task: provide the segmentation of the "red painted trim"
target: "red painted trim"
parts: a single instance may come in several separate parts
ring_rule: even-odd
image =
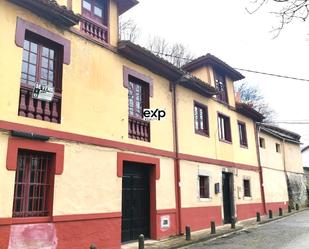
[[[51,217],[40,217],[18,218],[0,218],[0,227],[1,225],[22,224],[30,224],[39,223],[56,222],[54,223],[61,222],[83,221],[89,220],[104,219],[110,219],[121,218],[122,215],[121,212],[113,212],[111,213],[105,213],[85,214],[81,214],[63,215],[59,215]]]
[[[26,30],[30,31],[33,33],[37,34],[63,46],[63,63],[68,65],[70,64],[71,50],[71,44],[70,40],[68,40],[39,26],[33,23],[24,20],[18,17],[16,27],[15,42],[17,46],[22,48],[24,43],[25,36]]]
[[[279,212],[279,208],[283,208],[281,209],[286,210],[288,209],[289,202],[288,200],[284,202],[276,202],[266,203],[267,213],[270,210],[272,210],[274,214],[275,213]]]
[[[123,174],[123,165],[125,161],[132,162],[136,162],[145,164],[145,166],[152,166],[150,172],[150,227],[150,235],[151,239],[158,239],[157,234],[158,236],[157,229],[157,221],[156,198],[156,182],[160,177],[160,159],[156,158],[143,156],[134,154],[119,152],[117,154],[117,176],[122,178]]]
[[[160,159],[156,158],[138,155],[134,154],[118,152],[117,155],[117,175],[118,177],[122,177],[123,175],[123,165],[124,161],[134,162],[143,163],[146,165],[144,166],[154,166],[155,168],[155,176],[156,180],[159,180],[160,178]]]
[[[122,150],[128,150],[134,152],[144,153],[152,155],[161,156],[172,158],[176,158],[176,153],[174,152],[137,145],[115,141],[94,137],[76,134],[67,132],[59,131],[43,128],[21,124],[0,120],[0,129],[5,130],[11,131],[13,130],[25,132],[29,132],[52,137],[63,140],[78,142],[94,145],[105,147],[114,148]],[[257,166],[237,163],[227,161],[192,155],[187,154],[179,153],[179,159],[198,162],[212,164],[225,167],[232,167],[240,169],[248,170],[257,171],[259,170]]]
[[[156,210],[158,211],[156,212],[158,215],[163,214],[170,214],[175,213],[178,211],[175,209],[164,209],[160,210]]]
[[[129,150],[133,152],[137,152],[166,157],[175,158],[175,153],[169,151],[151,148],[145,146],[135,145],[127,143],[120,142],[99,138],[66,132],[53,130],[49,129],[26,125],[0,120],[0,129],[11,131],[13,130],[25,132],[29,132],[47,136],[52,137],[63,140],[78,142],[94,145],[105,147],[114,148],[122,150]]]
[[[212,164],[225,167],[231,167],[245,170],[249,170],[258,172],[259,170],[258,166],[249,165],[245,164],[237,163],[221,160],[214,159],[203,157],[192,155],[187,154],[179,153],[179,159],[183,160],[194,161],[203,163]]]
[[[182,208],[181,210],[182,222],[183,220],[182,232],[184,232],[187,225],[191,227],[191,231],[195,231],[205,229],[210,227],[210,221],[214,221],[216,225],[217,226],[222,224],[222,221],[221,206],[206,206],[204,207],[198,207]]]
[[[136,71],[125,66],[123,66],[123,86],[126,88],[128,88],[129,84],[129,75],[130,75],[136,78],[141,80],[146,83],[149,84],[149,96],[152,97],[153,97],[153,82],[152,78]]]
[[[55,154],[55,174],[59,175],[63,173],[64,165],[64,145],[60,144],[51,143],[28,139],[19,138],[15,137],[9,137],[8,143],[7,156],[6,166],[8,170],[16,170],[17,164],[18,150],[20,149],[24,149],[36,151],[40,151],[47,152]]]

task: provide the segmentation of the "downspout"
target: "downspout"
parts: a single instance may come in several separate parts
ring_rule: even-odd
[[[262,202],[264,214],[266,214],[267,213],[265,197],[264,184],[263,177],[263,173],[262,169],[260,153],[259,148],[259,139],[258,135],[260,131],[260,127],[258,125],[258,131],[257,128],[257,123],[255,123],[254,127],[256,142],[256,149],[258,162],[259,172],[260,183],[261,195]]]
[[[182,234],[182,229],[181,208],[181,199],[180,178],[180,173],[179,152],[179,146],[178,133],[177,118],[176,87],[176,82],[171,82],[172,98],[172,105],[173,119],[174,151],[175,155],[174,164],[175,184],[175,191],[176,209],[177,234]]]
[[[287,187],[288,197],[289,198],[288,202],[290,206],[290,202],[292,198],[292,196],[290,195],[289,186],[289,182],[286,166],[286,160],[285,145],[285,141],[286,143],[285,139],[282,139],[283,145],[282,151],[283,163],[285,176],[286,180]]]

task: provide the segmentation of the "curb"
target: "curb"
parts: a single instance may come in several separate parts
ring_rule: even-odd
[[[289,213],[284,214],[283,216],[279,216],[271,219],[268,218],[267,220],[261,221],[257,224],[260,225],[266,224],[273,221],[275,221],[280,220],[284,218],[286,218],[290,216],[294,215],[301,212],[308,210],[308,208],[305,208],[303,209]]]

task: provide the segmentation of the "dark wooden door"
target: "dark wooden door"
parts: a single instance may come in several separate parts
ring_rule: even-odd
[[[150,223],[150,216],[149,183],[149,167],[134,163],[124,163],[124,172],[122,181],[122,242],[138,239],[138,235],[143,234],[146,238],[149,237]]]
[[[233,175],[230,173],[223,172],[222,175],[222,187],[223,199],[224,219],[224,223],[231,223],[232,219],[234,216],[234,208],[233,189]]]

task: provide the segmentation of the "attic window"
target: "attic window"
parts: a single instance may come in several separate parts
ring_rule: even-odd
[[[265,148],[265,139],[261,137],[259,139],[259,144],[260,148]]]
[[[226,83],[225,76],[217,71],[214,72],[215,84],[216,89],[218,92],[217,99],[222,102],[227,103],[228,103],[228,96]]]
[[[281,148],[280,144],[276,143],[276,151],[277,153],[281,153]]]

